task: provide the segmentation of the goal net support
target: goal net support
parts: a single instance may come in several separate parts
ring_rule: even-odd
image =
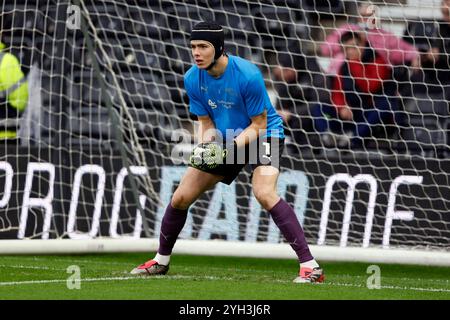
[[[450,265],[450,206],[449,87],[439,77],[446,72],[445,65],[424,63],[417,70],[412,59],[405,58],[434,47],[441,49],[437,56],[447,59],[448,38],[441,34],[438,22],[442,17],[439,1],[380,1],[369,5],[371,14],[363,29],[366,35],[385,30],[381,35],[411,45],[389,49],[403,54],[403,60],[387,61],[395,88],[393,93],[369,93],[370,98],[381,97],[395,105],[392,116],[380,125],[371,127],[371,137],[356,147],[345,147],[345,135],[330,135],[333,145],[318,130],[314,111],[319,104],[330,103],[336,71],[332,68],[342,54],[338,46],[334,55],[323,54],[333,46],[327,37],[345,24],[361,25],[358,2],[333,0],[313,1],[268,0],[252,1],[199,0],[69,1],[11,0],[0,3],[0,40],[4,47],[1,52],[15,56],[28,82],[27,105],[25,111],[0,120],[18,120],[17,138],[0,140],[0,254],[144,251],[155,252],[163,213],[187,167],[187,159],[195,143],[196,118],[189,112],[189,103],[183,84],[183,75],[192,65],[189,36],[192,25],[203,20],[215,20],[225,28],[225,52],[251,60],[260,68],[273,104],[283,118],[287,137],[277,191],[294,209],[317,259],[326,260]],[[220,184],[203,195],[191,206],[186,224],[175,247],[177,253],[295,258],[267,211],[263,210],[252,193],[250,169],[246,167],[231,185]],[[9,109],[14,98],[0,80],[1,108]]]

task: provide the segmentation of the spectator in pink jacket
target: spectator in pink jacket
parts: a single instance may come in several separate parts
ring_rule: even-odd
[[[366,38],[372,48],[386,61],[392,65],[409,65],[414,68],[418,68],[420,64],[419,52],[414,46],[405,41],[393,34],[380,28],[374,23],[376,18],[373,6],[366,4],[361,4],[358,9],[359,13],[358,24],[346,24],[342,26],[329,35],[320,47],[320,55],[333,58],[326,73],[333,74],[337,74],[344,61],[344,55],[339,40],[344,33],[351,30],[354,31],[361,30],[361,35]]]

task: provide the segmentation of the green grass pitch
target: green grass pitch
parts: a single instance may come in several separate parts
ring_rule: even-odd
[[[131,276],[128,271],[154,255],[138,253],[119,254],[39,256],[0,256],[0,299],[170,299],[175,300],[190,299],[258,300],[349,299],[450,299],[450,268],[422,266],[378,264],[381,272],[381,289],[367,289],[367,279],[372,275],[367,273],[368,263],[344,263],[322,262],[326,277],[326,282],[322,284],[296,284],[292,282],[298,270],[296,260],[287,260],[173,255],[171,265],[168,275],[148,278]],[[79,267],[81,280],[79,289],[69,289],[66,283],[75,284],[72,280],[73,274],[66,272],[71,264]]]

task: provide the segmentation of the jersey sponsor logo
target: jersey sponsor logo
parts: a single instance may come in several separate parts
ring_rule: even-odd
[[[201,91],[206,92],[208,91],[208,87],[203,86],[199,87],[201,88]]]
[[[219,100],[218,103],[220,103],[224,108],[228,109],[232,108],[235,103],[232,101]]]
[[[210,99],[208,99],[208,105],[213,109],[217,108],[217,104]]]

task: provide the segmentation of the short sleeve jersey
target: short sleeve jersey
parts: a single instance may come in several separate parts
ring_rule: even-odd
[[[216,78],[209,75],[207,71],[200,69],[195,65],[190,68],[185,75],[184,79],[184,83],[190,102],[190,112],[198,116],[203,116],[207,115],[211,118],[215,125],[216,129],[220,131],[224,139],[231,138],[227,133],[227,129],[234,130],[234,137],[251,124],[251,118],[261,114],[266,110],[267,112],[267,136],[272,137],[284,138],[284,134],[282,118],[278,114],[272,105],[265,86],[263,77],[258,67],[249,61],[233,55],[228,55],[228,64],[223,74]]]

